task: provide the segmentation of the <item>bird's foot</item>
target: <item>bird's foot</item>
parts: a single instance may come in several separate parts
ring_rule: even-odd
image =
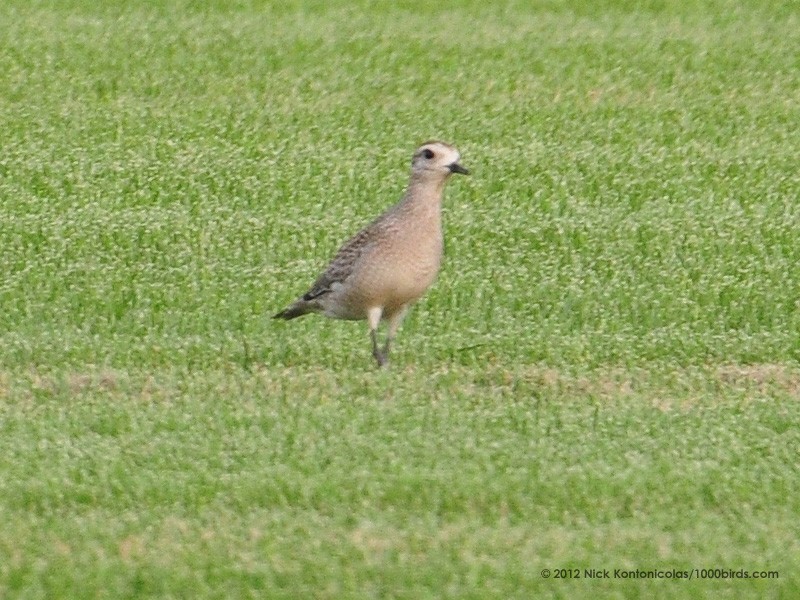
[[[388,352],[375,349],[373,352],[373,355],[377,362],[379,368],[384,368],[389,364]]]

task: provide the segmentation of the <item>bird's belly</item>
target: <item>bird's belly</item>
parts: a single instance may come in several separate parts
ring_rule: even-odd
[[[359,285],[355,286],[364,296],[363,301],[365,305],[374,306],[382,306],[388,309],[396,308],[417,300],[430,286],[437,276],[441,258],[437,255],[426,260],[421,260],[416,257],[411,257],[407,260],[398,260],[376,261],[370,267],[356,274],[360,280]]]

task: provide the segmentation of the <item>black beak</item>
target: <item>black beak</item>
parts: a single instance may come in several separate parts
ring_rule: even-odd
[[[466,175],[470,174],[469,170],[462,166],[456,162],[455,162],[447,166],[452,173],[456,173]]]

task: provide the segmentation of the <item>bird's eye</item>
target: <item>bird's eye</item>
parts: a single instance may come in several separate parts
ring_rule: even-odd
[[[429,160],[433,158],[434,157],[434,153],[433,151],[429,149],[424,149],[423,154],[424,158]]]

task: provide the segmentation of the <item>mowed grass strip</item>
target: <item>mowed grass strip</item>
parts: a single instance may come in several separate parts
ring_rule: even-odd
[[[99,597],[160,596],[177,594],[351,597],[524,597],[531,594],[573,594],[789,597],[797,590],[798,523],[797,428],[800,375],[795,368],[729,367],[671,371],[560,373],[551,369],[470,369],[352,375],[325,371],[153,373],[149,376],[104,371],[55,375],[29,372],[3,376],[0,506],[0,588],[11,597],[70,597],[87,592]],[[775,570],[778,580],[546,580],[539,573],[546,568]]]
[[[97,7],[74,1],[52,6],[12,3],[4,9],[2,66],[4,145],[2,164],[0,357],[5,365],[207,366],[252,359],[263,364],[343,366],[369,358],[362,328],[310,319],[281,328],[267,318],[306,288],[342,242],[398,198],[406,182],[409,152],[422,140],[435,136],[457,144],[474,175],[449,187],[445,204],[447,259],[440,280],[404,327],[397,350],[412,349],[401,361],[434,364],[455,360],[545,362],[551,365],[634,364],[642,360],[776,362],[798,359],[800,274],[797,158],[800,144],[791,131],[798,109],[797,31],[791,12],[721,3],[632,10],[628,5],[553,3],[537,8],[492,8],[465,1],[452,9],[341,5],[287,10],[264,4],[220,7],[158,3]]]

